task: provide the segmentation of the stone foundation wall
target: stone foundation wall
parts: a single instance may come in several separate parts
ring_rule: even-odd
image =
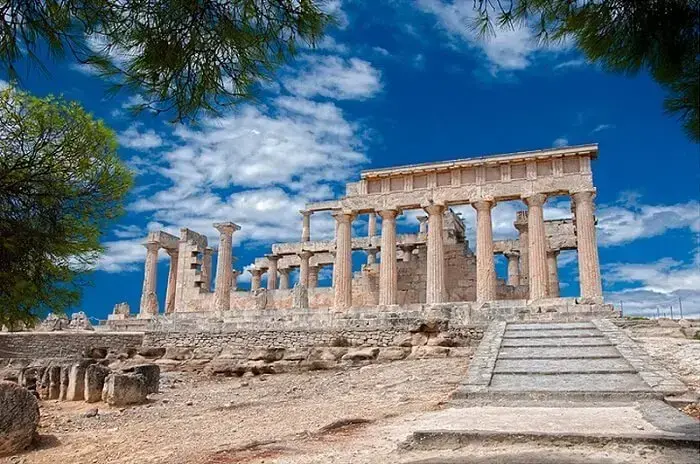
[[[51,358],[74,358],[79,357],[87,350],[94,348],[105,348],[110,351],[126,351],[130,348],[136,348],[142,346],[144,337],[143,333],[85,332],[64,332],[32,332],[0,333],[0,358],[24,358],[28,359]]]

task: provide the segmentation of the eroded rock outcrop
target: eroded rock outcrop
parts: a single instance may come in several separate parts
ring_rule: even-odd
[[[30,391],[13,382],[0,381],[0,456],[11,455],[22,451],[30,445],[35,435],[40,417],[38,401]]]

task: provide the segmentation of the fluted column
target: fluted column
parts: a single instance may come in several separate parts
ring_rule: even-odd
[[[211,292],[212,263],[212,255],[214,250],[210,247],[206,247],[203,252],[201,271],[202,283],[202,287],[207,293]]]
[[[279,269],[280,279],[279,285],[279,289],[289,289],[289,282],[290,268],[281,268],[283,269]]]
[[[175,308],[175,297],[177,285],[177,271],[179,254],[177,249],[166,249],[170,259],[167,288],[166,290],[165,313],[168,314],[174,312]]]
[[[144,277],[140,307],[139,317],[144,318],[148,318],[158,314],[159,309],[156,291],[157,275],[157,268],[158,252],[161,245],[157,242],[148,242],[143,245],[147,249],[145,265]]]
[[[220,311],[228,311],[230,308],[230,302],[232,263],[232,234],[241,227],[231,222],[226,222],[224,223],[215,223],[214,226],[220,233],[220,240],[217,257],[217,268],[215,288],[214,309]]]
[[[303,210],[299,212],[302,214],[302,225],[301,242],[306,242],[310,241],[310,217],[313,212]]]
[[[492,200],[482,200],[471,204],[477,210],[476,265],[476,296],[477,302],[481,302],[492,301],[496,299],[496,280],[493,249],[493,239],[491,210],[494,204]]]
[[[275,290],[277,287],[277,283],[278,261],[281,256],[273,255],[267,255],[266,257],[269,265],[267,273],[267,290]]]
[[[520,285],[519,255],[519,252],[510,251],[512,252],[505,252],[504,254],[508,261],[507,268],[507,285],[514,286]]]
[[[261,278],[264,270],[260,269],[252,268],[254,269],[248,269],[251,274],[251,292],[258,290],[261,288]]]
[[[379,284],[379,305],[391,305],[396,304],[397,298],[397,267],[396,244],[396,218],[398,211],[394,209],[384,210],[378,212],[382,219],[381,238],[381,254]]]
[[[548,278],[546,251],[547,247],[543,211],[543,206],[546,200],[546,195],[542,194],[535,194],[523,199],[528,207],[528,235],[529,241],[528,245],[529,261],[529,281],[530,299],[535,300],[542,299],[547,297]]]
[[[375,236],[376,234],[376,214],[375,212],[371,212],[368,216],[368,237],[371,238]]]
[[[548,297],[553,298],[558,298],[560,295],[560,287],[558,275],[558,268],[557,257],[560,251],[556,250],[548,250],[547,253],[548,282]]]
[[[344,309],[352,306],[352,250],[351,237],[352,233],[351,224],[354,217],[353,213],[339,212],[333,213],[337,223],[336,234],[336,253],[334,267],[334,307],[338,309]]]
[[[572,194],[575,204],[575,216],[577,240],[580,287],[581,296],[585,298],[602,298],[602,286],[599,260],[596,236],[594,210],[594,202],[595,192],[591,191],[581,192]]]
[[[367,259],[366,264],[368,265],[372,265],[376,263],[378,249],[373,247],[365,250],[367,254]]]
[[[519,233],[519,257],[520,275],[519,284],[523,285],[528,284],[529,268],[529,251],[528,253],[529,243],[528,225],[527,216],[527,211],[519,211],[517,214],[517,218],[514,224]]]
[[[435,204],[431,204],[423,208],[428,213],[427,242],[427,270],[426,303],[431,304],[444,302],[446,293],[445,288],[444,276],[445,272],[443,234],[443,214],[445,209],[445,205]]]
[[[311,251],[303,251],[298,254],[300,258],[300,263],[299,284],[307,288],[309,287],[309,275],[310,259],[313,254]]]
[[[320,267],[319,265],[310,265],[309,268],[308,288],[317,288],[318,286]]]

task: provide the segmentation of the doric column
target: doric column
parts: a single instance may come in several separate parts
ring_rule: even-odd
[[[310,241],[310,217],[313,212],[304,210],[299,211],[302,215],[302,225],[301,242],[306,242]]]
[[[519,233],[519,255],[520,275],[519,284],[524,285],[528,283],[529,269],[529,255],[528,251],[529,243],[527,211],[518,211],[515,223],[513,224]]]
[[[168,280],[166,293],[165,312],[167,314],[174,312],[175,306],[175,296],[177,285],[177,271],[179,254],[177,249],[167,249],[166,251],[170,257]]]
[[[471,204],[477,210],[476,263],[476,296],[477,302],[481,302],[492,301],[496,299],[496,279],[494,263],[492,223],[491,210],[495,202],[488,200],[482,200]]]
[[[418,216],[417,219],[419,222],[419,235],[423,235],[424,236],[427,234],[428,230],[428,217],[426,216]]]
[[[543,211],[543,206],[546,200],[546,195],[542,194],[535,194],[523,199],[528,207],[528,235],[529,241],[528,245],[529,261],[529,281],[530,299],[535,300],[547,298],[548,277],[546,257],[546,251],[547,247]]]
[[[310,259],[313,254],[311,251],[302,251],[298,254],[300,258],[300,263],[299,284],[307,288],[309,287],[309,277]]]
[[[251,274],[251,292],[257,290],[261,288],[261,278],[263,273],[263,269],[261,269],[253,268],[248,270]]]
[[[367,254],[367,259],[366,264],[368,265],[372,265],[376,263],[378,249],[373,247],[365,250]]]
[[[415,249],[415,245],[401,245],[400,248],[402,251],[402,261],[405,262],[410,262],[412,261],[413,251]]]
[[[214,250],[209,247],[204,249],[202,256],[201,276],[202,278],[202,287],[207,293],[211,292],[212,263],[212,255]]]
[[[427,244],[427,271],[426,304],[443,303],[445,299],[444,264],[443,221],[444,205],[436,204],[432,204],[423,208],[428,213]]]
[[[381,254],[379,284],[379,305],[391,305],[396,304],[397,298],[397,267],[396,244],[396,218],[398,211],[393,209],[377,211],[382,218],[381,239]]]
[[[594,206],[593,200],[595,195],[594,191],[586,191],[572,194],[575,204],[575,214],[578,254],[580,289],[581,296],[585,298],[602,298],[602,287],[599,261],[595,227]]]
[[[376,213],[374,212],[370,212],[368,216],[368,237],[371,238],[375,236],[376,234]]]
[[[148,242],[143,245],[147,250],[146,256],[144,277],[140,307],[139,317],[144,318],[148,318],[152,316],[157,315],[159,310],[156,292],[157,272],[157,268],[158,252],[161,245],[157,242]]]
[[[232,235],[236,230],[240,230],[239,226],[231,222],[215,223],[214,226],[220,233],[220,240],[217,257],[217,268],[215,288],[214,309],[220,311],[228,311],[230,308],[230,302],[232,262]]]
[[[309,283],[308,288],[317,288],[318,286],[319,275],[320,269],[321,266],[317,265],[310,265],[309,268],[309,276],[308,281]]]
[[[560,287],[558,275],[558,270],[557,257],[559,253],[559,250],[548,250],[547,253],[548,282],[548,297],[553,298],[558,298],[560,295]]]
[[[289,282],[290,268],[281,268],[283,269],[279,269],[280,278],[279,289],[289,289]]]
[[[355,214],[339,211],[333,214],[336,220],[337,225],[336,234],[336,253],[334,267],[334,307],[338,309],[344,309],[352,306],[352,250],[351,237],[352,233],[351,224]]]
[[[267,273],[267,290],[275,290],[277,287],[277,283],[278,261],[281,256],[273,255],[267,255],[266,257],[269,265]]]
[[[507,285],[514,286],[520,285],[519,255],[519,253],[514,251],[504,252],[505,258],[506,256],[508,262],[507,267]]]

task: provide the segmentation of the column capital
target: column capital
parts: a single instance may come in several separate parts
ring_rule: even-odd
[[[420,222],[418,223],[423,223],[428,221],[428,216],[417,216],[416,219]]]
[[[541,193],[537,193],[527,196],[521,197],[528,207],[535,206],[543,206],[547,199],[547,195]]]
[[[507,258],[516,258],[520,256],[520,252],[515,250],[508,250],[510,251],[506,251],[502,254]]]
[[[213,223],[214,228],[218,230],[221,234],[232,235],[236,231],[241,229],[241,227],[233,222],[223,222],[219,223]]]
[[[302,216],[306,217],[310,217],[314,212],[313,211],[305,210],[299,210],[299,213],[303,215]]]
[[[146,242],[142,244],[149,252],[157,251],[161,248],[160,242]]]
[[[307,250],[303,250],[296,254],[301,258],[305,259],[307,258],[311,258],[314,254],[314,252]]]
[[[276,263],[281,257],[282,256],[271,254],[267,254],[269,255],[265,255],[265,257],[269,262],[273,262]]]
[[[292,269],[289,267],[285,267],[287,268],[279,268],[278,271],[281,274],[286,274],[288,275],[291,271]]]
[[[483,199],[471,203],[472,207],[476,209],[478,211],[487,211],[492,209],[496,202],[492,199]]]
[[[172,258],[177,258],[179,255],[179,250],[176,248],[164,248],[167,254]]]
[[[596,195],[596,191],[582,191],[578,192],[571,193],[571,196],[577,204],[581,203],[588,202],[592,203]]]
[[[437,203],[433,203],[431,204],[421,205],[424,210],[430,215],[441,214],[445,212],[446,206],[443,204]]]
[[[356,214],[354,211],[344,210],[340,210],[330,213],[335,218],[338,223],[348,223],[352,222],[355,218]]]
[[[203,252],[204,255],[213,255],[214,251],[214,249],[210,247],[206,247]]]
[[[556,257],[560,254],[560,250],[558,249],[553,249],[555,250],[549,249],[546,252],[548,256],[552,256]]]
[[[402,212],[398,209],[392,208],[388,209],[378,210],[375,212],[384,220],[388,220],[395,219]]]
[[[260,277],[265,271],[264,269],[260,268],[251,268],[253,269],[248,269],[248,271],[252,276],[256,277]]]

